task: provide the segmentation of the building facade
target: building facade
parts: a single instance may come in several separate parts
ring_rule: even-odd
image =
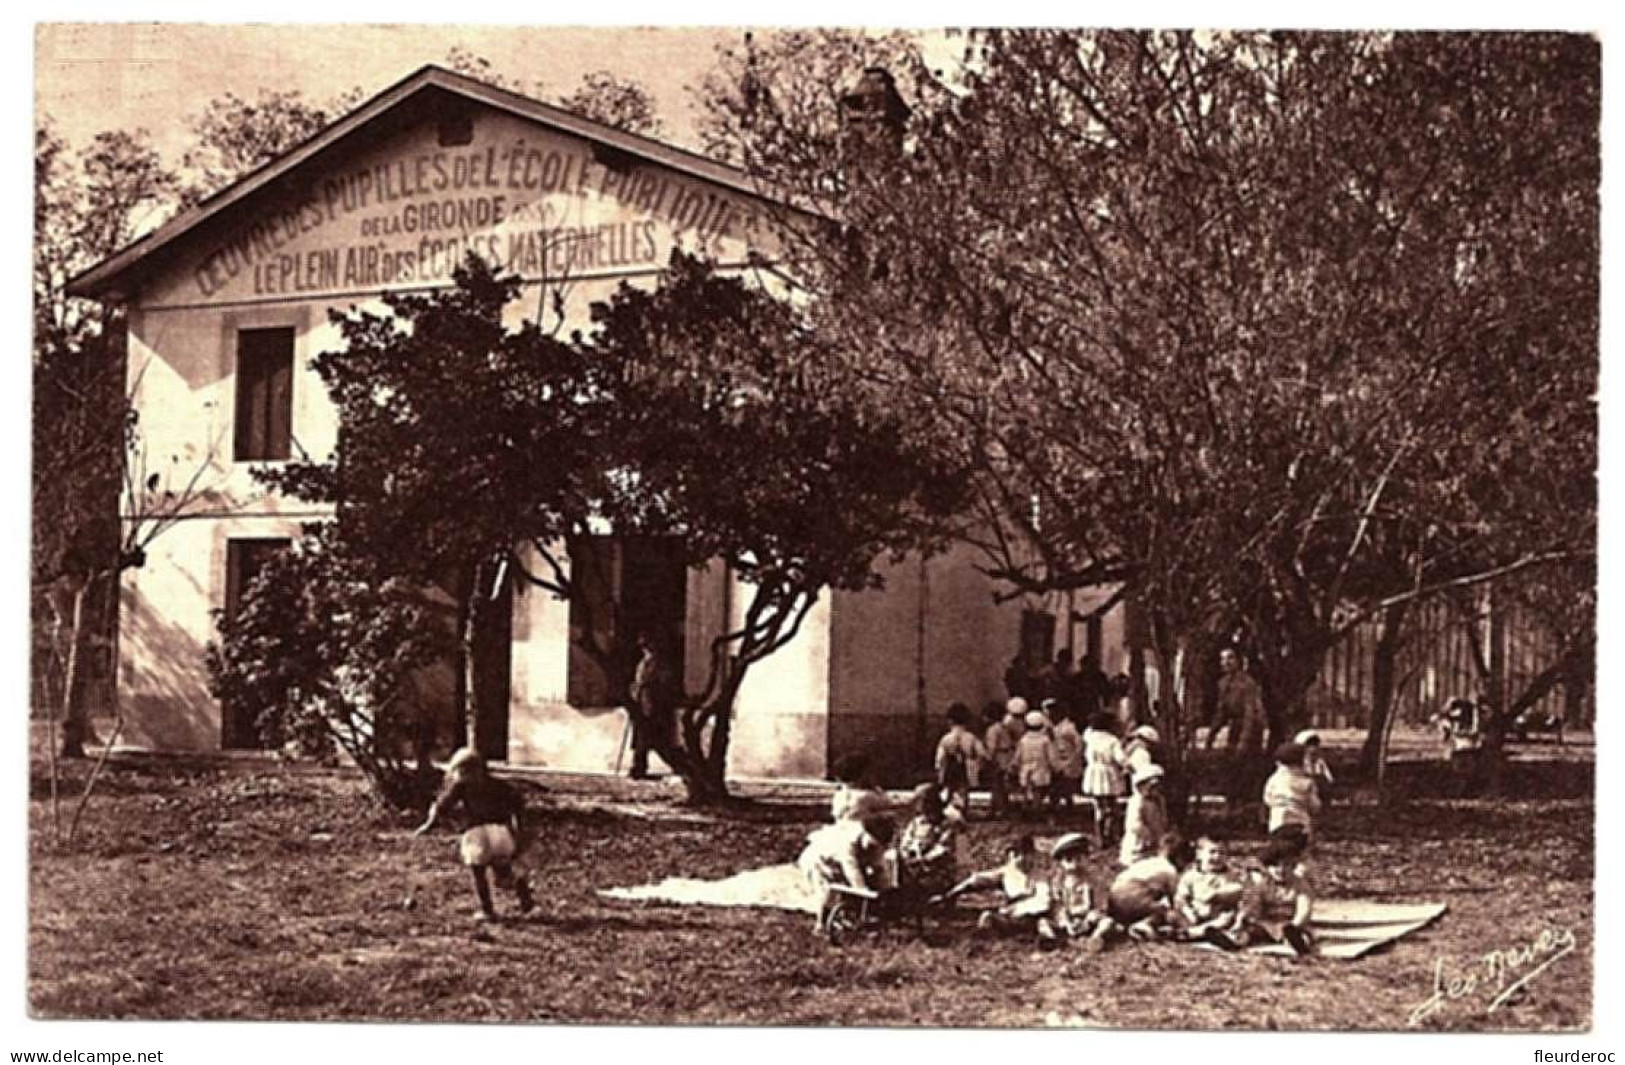
[[[466,253],[477,252],[524,283],[510,314],[567,329],[586,326],[589,306],[623,283],[652,284],[674,248],[703,253],[728,270],[775,253],[763,201],[741,173],[678,149],[616,130],[431,66],[413,74],[283,157],[199,205],[76,280],[75,293],[123,302],[128,310],[130,388],[139,412],[144,455],[164,477],[199,485],[200,506],[153,542],[146,565],[125,575],[120,595],[118,683],[128,744],[186,751],[254,746],[253,729],[221,708],[208,691],[203,655],[219,611],[232,611],[255,569],[323,511],[262,489],[249,474],[257,466],[328,454],[336,441],[337,417],[310,363],[342,342],[331,313],[380,308],[382,294],[444,286]],[[1002,699],[1004,666],[1021,643],[1088,648],[1109,672],[1122,668],[1120,611],[1084,626],[1071,620],[1081,600],[1002,601],[965,551],[888,567],[884,590],[823,596],[794,641],[752,670],[740,695],[729,761],[733,775],[820,777],[846,751],[869,751],[894,780],[922,769],[949,702]],[[614,769],[623,758],[628,722],[572,643],[572,606],[533,591],[502,602],[481,655],[481,701],[495,725],[492,752],[514,763],[586,770]],[[614,586],[636,586],[680,633],[690,685],[699,686],[708,639],[742,612],[747,597],[724,567],[674,568],[653,544],[599,544]],[[455,703],[451,681],[433,698]]]

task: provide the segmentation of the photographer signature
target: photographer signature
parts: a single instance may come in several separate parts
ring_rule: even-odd
[[[1447,1003],[1494,992],[1484,1012],[1493,1013],[1519,990],[1560,959],[1577,949],[1577,937],[1570,928],[1546,928],[1531,942],[1509,948],[1492,950],[1448,973],[1444,958],[1437,959],[1434,968],[1434,984],[1432,994],[1410,1012],[1408,1023],[1413,1027],[1442,1010]]]

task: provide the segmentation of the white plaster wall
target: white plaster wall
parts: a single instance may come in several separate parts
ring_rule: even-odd
[[[219,749],[221,741],[221,711],[208,690],[203,656],[206,645],[215,638],[214,612],[224,607],[228,539],[296,537],[299,523],[282,517],[245,517],[180,522],[152,542],[144,567],[125,572],[120,591],[119,686],[127,723],[121,742],[158,749]]]

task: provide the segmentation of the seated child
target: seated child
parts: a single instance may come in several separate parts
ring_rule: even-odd
[[[895,824],[889,817],[877,816],[862,820],[840,820],[812,832],[796,863],[820,900],[814,931],[823,932],[831,886],[838,885],[879,892],[891,887],[886,869],[886,852],[895,835]]]
[[[1230,950],[1261,942],[1273,943],[1286,942],[1299,956],[1314,953],[1314,941],[1310,926],[1313,910],[1313,894],[1304,869],[1299,860],[1303,854],[1301,838],[1285,835],[1271,838],[1260,860],[1261,868],[1250,872],[1246,881],[1234,932],[1216,930],[1205,938]]]
[[[952,888],[942,897],[947,900],[975,890],[998,889],[1004,901],[996,909],[985,911],[978,920],[978,927],[983,930],[1038,929],[1039,921],[1048,917],[1051,906],[1048,884],[1036,876],[1037,854],[1033,838],[1029,833],[1010,839],[1005,848],[1004,861],[1000,866],[975,873]]]
[[[1070,833],[1055,841],[1050,856],[1058,865],[1050,883],[1051,909],[1048,920],[1039,922],[1040,938],[1085,938],[1086,947],[1091,953],[1101,951],[1118,926],[1096,905],[1092,883],[1083,863],[1090,847],[1090,837],[1082,833]]]
[[[1156,939],[1175,925],[1173,903],[1180,876],[1179,869],[1191,859],[1191,846],[1176,833],[1170,832],[1161,838],[1158,854],[1130,863],[1114,880],[1109,890],[1107,912],[1110,918],[1127,929],[1131,937],[1140,940]]]
[[[1181,876],[1174,895],[1174,918],[1183,939],[1202,939],[1209,928],[1231,929],[1235,925],[1244,888],[1242,883],[1229,875],[1221,844],[1207,837],[1196,840],[1194,862]]]
[[[1268,810],[1268,830],[1273,833],[1287,825],[1300,825],[1305,836],[1312,838],[1314,817],[1318,814],[1321,804],[1315,781],[1305,769],[1306,749],[1298,743],[1291,742],[1280,745],[1275,754],[1277,768],[1266,783],[1263,793],[1263,801]]]
[[[834,776],[840,785],[832,796],[831,805],[832,820],[837,822],[845,820],[860,821],[887,813],[891,805],[884,792],[872,784],[867,759],[861,755],[848,755],[835,765]]]
[[[942,789],[932,784],[922,785],[916,794],[916,815],[905,826],[899,838],[897,856],[901,882],[930,896],[947,892],[956,883],[959,835],[965,819],[958,808],[945,802]]]
[[[430,805],[424,822],[412,833],[418,837],[428,832],[447,809],[460,804],[469,827],[462,834],[459,846],[461,862],[471,869],[480,908],[480,919],[489,921],[497,919],[487,878],[487,866],[494,872],[498,886],[515,890],[520,913],[528,913],[535,905],[526,876],[514,874],[513,865],[526,841],[521,830],[524,799],[510,784],[490,777],[483,757],[469,748],[461,748],[450,758],[441,790]]]

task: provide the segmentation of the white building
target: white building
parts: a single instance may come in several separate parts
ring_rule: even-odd
[[[537,317],[544,290],[563,289],[568,326],[586,325],[588,307],[623,281],[651,283],[675,246],[704,251],[723,266],[743,266],[748,250],[773,255],[760,200],[743,174],[710,160],[430,66],[384,91],[323,132],[76,279],[73,292],[127,304],[130,379],[150,455],[175,457],[174,470],[202,469],[211,493],[207,512],[161,535],[143,568],[127,573],[121,590],[118,682],[127,719],[125,741],[168,750],[253,746],[253,736],[208,693],[202,651],[214,632],[213,611],[230,610],[255,566],[320,512],[260,490],[248,473],[256,465],[330,452],[337,418],[310,362],[341,343],[328,312],[378,304],[380,293],[444,285],[466,251],[475,250],[525,282],[513,317]],[[898,780],[923,769],[951,700],[977,705],[1003,696],[1002,672],[1020,641],[1090,650],[1109,671],[1121,668],[1120,611],[1088,627],[1067,621],[1080,601],[995,603],[995,587],[961,554],[890,568],[885,591],[824,596],[794,642],[751,671],[739,701],[729,762],[734,775],[823,776],[839,754],[865,749]],[[627,719],[599,693],[584,656],[570,654],[570,606],[537,593],[518,597],[490,629],[482,708],[495,725],[497,752],[515,763],[579,769],[610,769],[619,759]],[[723,569],[675,570],[655,549],[618,547],[618,584],[665,588],[657,599],[684,631],[690,685],[700,684],[704,641],[746,601]]]

